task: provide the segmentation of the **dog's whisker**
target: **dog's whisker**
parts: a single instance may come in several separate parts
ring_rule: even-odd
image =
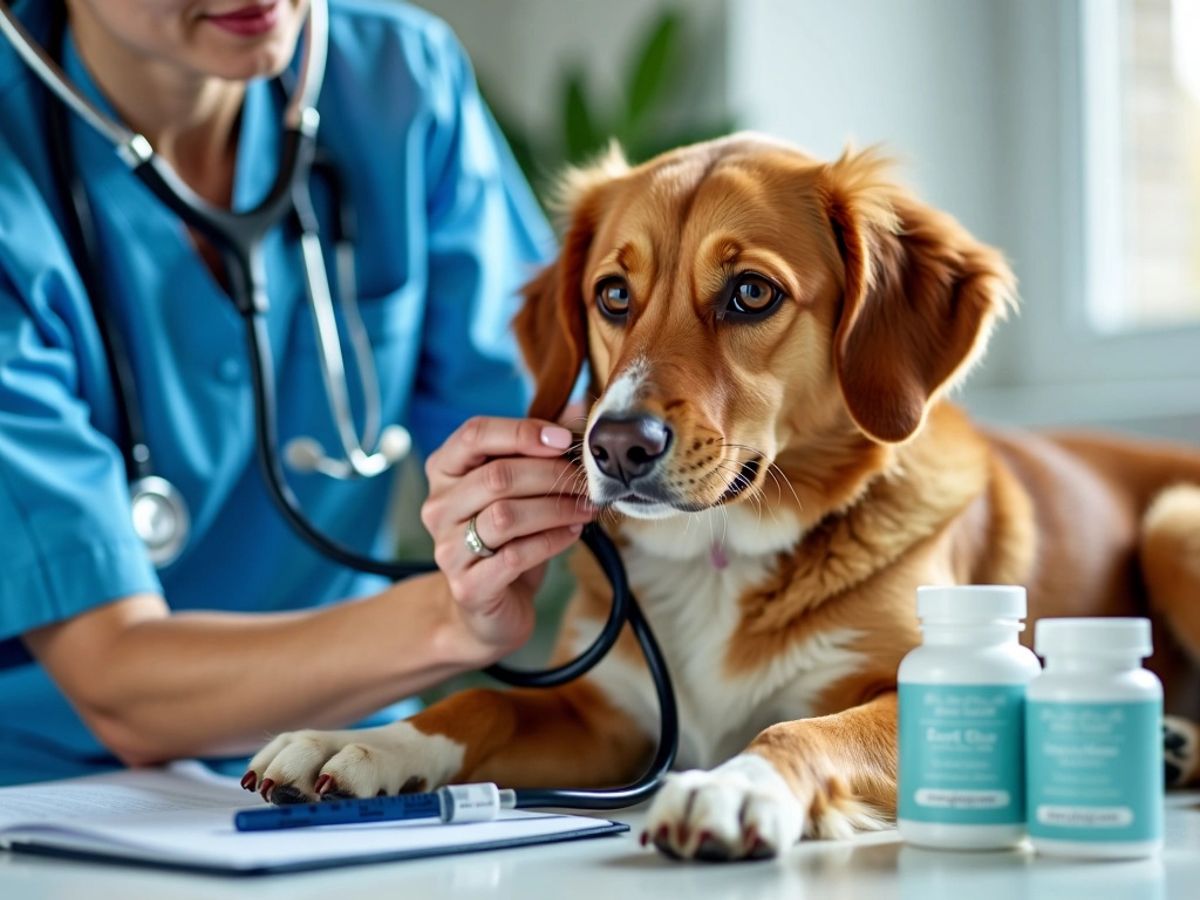
[[[569,479],[573,476],[568,471],[564,471],[557,476],[551,486],[544,492],[543,497],[547,497],[559,492],[557,491],[559,484],[564,478]]]
[[[771,479],[777,490],[777,502],[782,504],[783,490],[783,484],[779,475],[776,474],[774,462],[766,468],[766,475]]]
[[[773,461],[766,466],[766,472],[773,480],[779,489],[779,500],[782,501],[782,486],[786,485],[800,510],[803,510],[803,505],[791,481],[778,465]],[[721,447],[736,450],[743,450],[761,457],[765,458],[766,454],[759,448],[744,444],[736,443],[722,443]]]
[[[792,496],[796,503],[799,510],[803,512],[803,505],[790,478],[773,462],[767,467],[767,471],[773,474],[778,473],[776,481],[787,486],[791,492]]]

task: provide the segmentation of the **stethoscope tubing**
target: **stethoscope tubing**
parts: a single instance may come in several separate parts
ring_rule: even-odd
[[[595,809],[614,809],[638,803],[654,794],[674,762],[678,747],[678,713],[673,687],[663,654],[628,584],[626,572],[617,549],[609,536],[594,523],[585,527],[581,537],[610,582],[613,591],[609,615],[594,641],[573,659],[557,667],[541,670],[523,670],[496,663],[484,670],[487,675],[513,686],[533,688],[556,688],[588,673],[615,647],[624,625],[628,623],[645,659],[659,704],[660,734],[655,755],[642,777],[628,786],[608,789],[517,789],[518,807],[556,806]],[[316,529],[303,513],[283,473],[278,450],[273,375],[265,318],[251,309],[243,317],[253,390],[257,456],[266,486],[276,507],[296,532],[324,555],[345,566],[400,580],[436,570],[433,564],[383,561],[357,554]],[[237,274],[248,280],[246,268]]]

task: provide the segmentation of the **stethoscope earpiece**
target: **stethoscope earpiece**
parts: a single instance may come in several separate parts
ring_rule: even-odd
[[[379,438],[377,453],[381,454],[393,465],[400,462],[410,453],[412,446],[412,440],[409,431],[401,425],[393,424],[384,428]]]
[[[314,438],[308,437],[297,437],[288,442],[284,448],[284,458],[289,467],[296,472],[307,473],[316,472],[320,468],[322,461],[328,459],[321,444]]]
[[[385,427],[379,436],[375,452],[369,454],[352,451],[344,460],[329,456],[319,441],[312,437],[302,436],[294,438],[285,444],[283,454],[287,465],[294,471],[301,473],[318,473],[341,480],[376,477],[403,460],[411,450],[412,442],[408,430],[402,426],[394,424]]]

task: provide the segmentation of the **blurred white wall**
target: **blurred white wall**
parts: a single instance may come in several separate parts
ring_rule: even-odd
[[[849,139],[859,146],[882,141],[898,160],[898,175],[930,202],[956,215],[976,236],[1004,250],[1021,280],[1022,313],[1000,328],[985,363],[972,375],[963,397],[983,416],[1013,423],[1098,425],[1200,441],[1200,382],[1195,379],[1200,346],[1191,332],[1099,340],[1089,333],[1080,311],[1086,289],[1081,233],[1085,227],[1081,154],[1078,11],[1087,0],[685,0],[419,0],[455,27],[494,96],[527,128],[557,121],[559,76],[566,65],[582,64],[605,96],[616,96],[633,41],[656,11],[670,5],[689,13],[689,30],[701,50],[689,67],[687,104],[707,112],[730,111],[742,127],[773,133],[823,156],[835,156]]]
[[[685,35],[693,54],[682,77],[689,106],[705,113],[720,114],[725,108],[726,0],[688,0],[684,3],[661,0],[413,0],[447,21],[462,40],[482,81],[490,93],[521,126],[530,129],[558,128],[562,73],[571,67],[583,67],[598,99],[622,97],[624,75],[647,25],[664,9],[675,8],[686,10]]]
[[[730,98],[750,126],[784,137],[826,158],[838,154],[847,140],[861,146],[880,142],[898,159],[900,175],[931,202],[954,213],[981,238],[995,242],[1002,238],[1003,185],[997,175],[1004,163],[999,71],[995,0],[908,0],[899,3],[874,0],[741,0],[732,6],[730,41],[737,49],[730,71]]]

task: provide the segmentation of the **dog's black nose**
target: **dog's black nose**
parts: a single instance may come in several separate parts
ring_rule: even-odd
[[[657,460],[664,455],[670,444],[672,433],[666,422],[651,415],[642,414],[625,417],[602,416],[593,426],[588,437],[589,450],[601,471],[606,475],[626,483],[651,471]]]

